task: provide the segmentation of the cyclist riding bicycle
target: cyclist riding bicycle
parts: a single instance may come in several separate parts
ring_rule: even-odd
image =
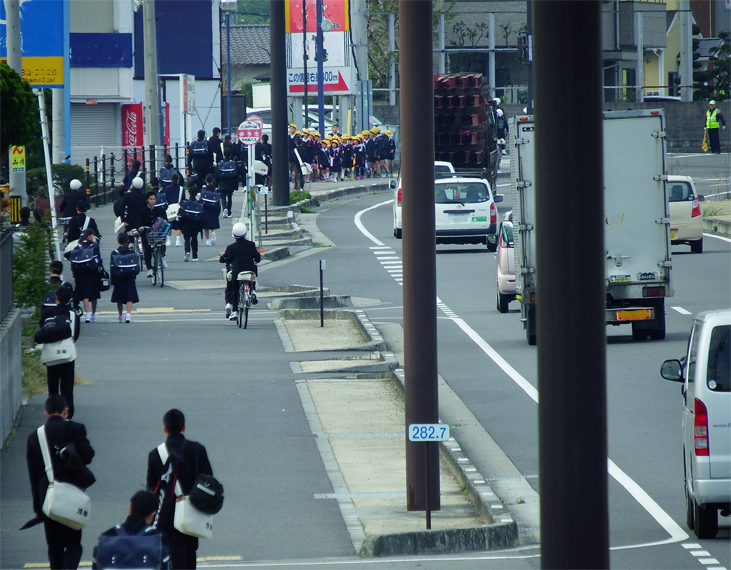
[[[148,237],[149,232],[157,220],[161,218],[167,221],[166,211],[160,208],[155,208],[156,200],[156,193],[152,191],[148,191],[145,196],[146,200],[146,206],[140,211],[138,220],[140,225],[138,229],[142,237],[142,242],[144,254],[144,258],[147,270],[147,277],[151,278],[153,273],[152,268],[151,248]],[[164,258],[166,252],[164,244],[162,247],[163,264],[166,266]]]
[[[227,282],[225,291],[226,309],[226,317],[232,320],[236,320],[238,313],[238,290],[239,284],[237,278],[238,274],[243,271],[249,271],[258,274],[257,263],[261,261],[261,256],[254,242],[247,239],[247,229],[245,224],[239,222],[233,225],[232,236],[235,240],[233,244],[228,245],[225,251],[221,253],[219,261],[226,264],[227,269],[231,271],[231,278]],[[254,305],[258,303],[255,291],[256,284],[252,280],[251,287],[252,304]]]

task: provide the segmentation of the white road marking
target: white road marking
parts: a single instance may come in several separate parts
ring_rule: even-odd
[[[681,307],[677,306],[672,306],[674,307],[670,307],[679,313],[684,315],[688,315],[693,314]]]
[[[731,239],[726,237],[713,234],[704,233],[703,236],[719,239],[731,243]]]
[[[689,538],[688,534],[632,479],[614,463],[608,456],[608,473],[629,492],[632,497],[643,507],[670,536],[667,540],[640,544],[615,547],[611,550],[635,548],[680,542]],[[487,342],[460,317],[447,316],[535,402],[539,403],[539,394],[537,389],[521,375]],[[356,213],[355,220],[356,226],[366,237],[379,244],[383,244],[367,231],[361,222],[362,213],[393,202],[390,200],[376,205]],[[443,311],[453,313],[437,296],[436,304]]]

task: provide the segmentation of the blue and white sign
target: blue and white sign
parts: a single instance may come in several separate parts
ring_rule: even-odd
[[[438,424],[410,424],[408,428],[408,437],[410,441],[422,441],[426,442],[433,441],[447,441],[450,437],[450,432],[449,425],[440,423]]]

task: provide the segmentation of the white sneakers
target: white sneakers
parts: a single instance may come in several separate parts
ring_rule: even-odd
[[[168,235],[166,238],[165,244],[166,246],[170,246],[171,244],[170,236]]]
[[[191,260],[194,262],[198,262],[199,261],[197,257],[195,257]]]
[[[164,257],[163,256],[162,262],[162,266],[163,268],[167,268],[167,264]]]
[[[148,278],[152,278],[153,273],[152,269],[148,269],[146,277]]]
[[[212,246],[212,241],[210,238],[206,240],[206,246]]]
[[[182,247],[183,245],[183,240],[181,236],[176,236],[176,241],[175,246],[178,247]]]
[[[91,316],[91,323],[96,323],[97,321],[97,317],[96,313],[92,313]]]
[[[124,322],[126,323],[130,323],[132,322],[131,315],[130,313],[126,313],[125,317],[124,318]]]
[[[189,253],[185,253],[184,258],[184,262],[189,262],[190,256],[190,254]]]
[[[230,314],[229,319],[231,321],[236,321],[238,317],[238,312],[236,311],[234,311]]]
[[[231,316],[232,310],[232,305],[229,303],[227,303],[225,308],[225,312],[226,318],[229,318]]]
[[[118,322],[120,323],[124,323],[125,316],[122,314],[121,313],[118,317]]]
[[[222,215],[223,218],[227,218],[231,216],[230,215],[228,209],[224,209]]]
[[[217,241],[217,237],[215,231],[212,231],[210,235],[210,237],[211,245],[215,245]]]
[[[86,313],[85,319],[85,323],[91,323],[91,313]]]

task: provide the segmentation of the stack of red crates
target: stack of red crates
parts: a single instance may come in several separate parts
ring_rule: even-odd
[[[436,160],[450,161],[457,169],[480,169],[485,167],[490,156],[496,149],[494,126],[489,119],[490,105],[489,86],[484,83],[482,74],[467,74],[439,75],[434,77],[435,156]]]

